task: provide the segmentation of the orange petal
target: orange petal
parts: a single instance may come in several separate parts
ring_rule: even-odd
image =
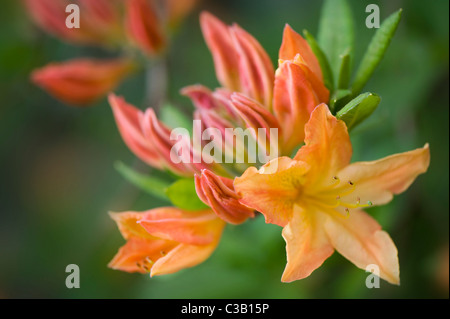
[[[359,162],[351,164],[340,171],[337,175],[342,181],[352,181],[355,186],[355,190],[349,195],[342,197],[342,201],[355,201],[358,197],[363,204],[369,201],[376,205],[384,204],[388,202],[392,199],[394,194],[398,194],[404,192],[413,182],[419,175],[427,171],[430,161],[429,145],[428,144],[421,148],[407,152],[389,156],[379,160],[370,162]]]
[[[310,166],[303,162],[293,160],[287,157],[282,157],[273,160],[264,165],[259,171],[253,167],[248,168],[241,177],[236,178],[234,182],[234,187],[240,199],[241,203],[260,212],[265,216],[266,222],[284,226],[288,223],[291,218],[294,204],[300,195],[301,189],[300,185],[304,182],[304,178]]]
[[[393,284],[399,284],[399,267],[397,251],[395,245],[389,235],[385,232],[381,230],[381,227],[374,219],[364,212],[360,211],[352,211],[347,219],[335,217],[329,217],[325,224],[325,230],[331,243],[338,252],[361,269],[365,269],[369,265],[374,264],[378,266],[380,270],[380,277]]]
[[[129,60],[121,59],[104,60],[84,59],[77,59],[62,63],[52,63],[40,69],[34,71],[31,76],[33,82],[57,98],[69,104],[84,105],[92,103],[102,97],[115,88],[124,77],[133,69],[133,65]]]
[[[121,247],[108,266],[113,269],[129,272],[133,272],[148,273],[156,261],[163,257],[163,253],[173,250],[179,243],[168,241],[161,239],[148,240],[134,237],[129,239],[125,245]]]
[[[206,204],[211,207],[214,212],[218,217],[227,222],[233,224],[240,224],[244,222],[249,218],[254,216],[254,211],[251,209],[239,203],[237,194],[235,193],[232,180],[230,179],[218,176],[208,170],[204,170],[200,176],[196,174],[195,179],[196,191],[200,199]]]
[[[140,119],[145,115],[140,110],[128,103],[122,98],[111,94],[109,97],[109,102],[112,108],[119,131],[125,143],[134,154],[143,161],[153,167],[160,169],[164,167],[161,157],[154,147],[150,143],[144,134]]]
[[[232,39],[230,33],[226,24],[225,24],[213,15],[207,12],[202,12],[200,16],[200,22],[202,31],[207,45],[212,54],[215,66],[216,74],[218,80],[224,87],[229,89],[232,91],[239,91],[240,86],[241,86],[239,78],[239,65],[238,56]]]
[[[131,212],[114,213],[110,213],[110,217],[116,222],[120,232],[124,238],[128,240],[129,238],[137,237],[145,239],[149,239],[153,238],[138,222],[145,216],[145,212],[135,212],[129,211]]]
[[[321,104],[312,112],[311,117],[305,127],[305,145],[298,152],[294,158],[296,160],[303,161],[311,165],[309,173],[309,180],[314,185],[328,185],[338,171],[349,164],[352,154],[352,148],[346,125],[343,121],[337,120],[331,113],[325,104]]]
[[[159,54],[166,46],[166,41],[161,20],[151,2],[144,0],[127,0],[126,2],[127,8],[126,23],[129,36],[138,46],[142,51],[151,56]]]
[[[150,276],[169,274],[176,272],[183,269],[195,266],[201,263],[207,259],[213,252],[217,246],[218,240],[208,245],[203,245],[199,246],[182,244],[179,245],[172,250],[165,256],[157,260],[151,270]]]
[[[147,232],[156,237],[168,240],[172,240],[177,242],[194,245],[206,245],[211,243],[220,237],[224,224],[211,210],[199,211],[198,212],[186,211],[173,207],[165,207],[149,210],[144,217],[138,222]]]
[[[324,101],[319,100],[303,68],[298,65],[289,61],[285,61],[280,66],[276,74],[273,105],[275,116],[283,126],[284,134],[283,151],[290,154],[293,149],[304,141],[305,133],[305,125],[309,119],[311,113],[317,105]]]
[[[284,60],[293,60],[296,55],[300,54],[302,58],[305,62],[308,67],[312,70],[319,80],[323,80],[321,68],[317,58],[310,47],[307,41],[303,37],[293,30],[290,26],[286,24],[283,35],[283,39],[282,44],[280,48],[279,55],[279,59]]]
[[[282,282],[290,282],[308,277],[314,270],[321,266],[324,261],[333,254],[334,250],[330,244],[326,235],[323,229],[323,220],[327,217],[318,211],[306,211],[295,204],[294,212],[290,221],[283,229],[282,235],[286,242],[287,262],[282,278]]]

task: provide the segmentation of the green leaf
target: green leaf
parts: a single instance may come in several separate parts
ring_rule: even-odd
[[[361,92],[365,85],[372,75],[382,59],[394,35],[400,21],[402,12],[402,8],[384,20],[379,29],[377,30],[370,43],[356,73],[352,88],[353,96],[355,96]]]
[[[316,40],[307,30],[303,30],[303,33],[313,52],[317,58],[321,67],[324,83],[330,92],[334,92],[334,82],[333,75],[328,59],[323,51],[320,47]]]
[[[144,175],[144,174],[137,172],[123,163],[118,161],[115,165],[115,169],[128,181],[132,184],[144,191],[161,199],[169,201],[169,199],[165,193],[165,189],[169,187],[171,183],[156,177]]]
[[[334,114],[341,109],[343,105],[345,105],[348,101],[351,94],[351,91],[347,89],[342,89],[344,90],[336,90],[330,98],[330,104],[329,102],[330,109]]]
[[[189,210],[201,210],[209,207],[201,201],[198,196],[195,189],[195,184],[194,179],[180,179],[171,185],[166,191],[167,195],[174,205],[182,209]]]
[[[171,104],[165,104],[160,111],[160,116],[161,121],[171,128],[183,128],[187,129],[192,134],[192,120],[179,109]]]
[[[339,89],[348,89],[350,81],[351,71],[351,59],[349,51],[346,51],[345,53],[340,56],[340,63],[341,61],[337,87]]]
[[[338,112],[336,117],[346,123],[348,129],[351,130],[352,129],[370,116],[375,110],[380,103],[381,99],[378,95],[371,93],[363,93],[351,101],[346,105]]]
[[[340,70],[341,62],[339,57],[347,51],[351,59],[353,53],[354,43],[354,23],[350,6],[347,0],[325,0],[322,10],[319,26],[318,38],[318,42],[328,58],[334,75],[338,75]]]

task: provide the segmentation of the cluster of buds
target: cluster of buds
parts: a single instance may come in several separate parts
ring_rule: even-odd
[[[307,42],[289,26],[285,27],[282,43],[279,54],[279,67],[275,69],[267,53],[256,39],[236,24],[228,26],[210,13],[203,12],[200,19],[202,31],[206,42],[213,56],[217,78],[222,87],[212,90],[201,85],[189,86],[181,90],[182,94],[190,98],[195,107],[194,118],[201,124],[194,127],[194,135],[201,136],[211,128],[220,132],[219,136],[209,141],[221,150],[232,157],[224,162],[217,158],[211,162],[201,155],[198,163],[192,159],[201,152],[201,148],[205,143],[195,146],[193,141],[186,137],[183,142],[189,146],[188,161],[173,161],[174,146],[181,141],[170,137],[172,130],[158,120],[152,108],[142,111],[129,104],[121,97],[111,95],[109,99],[118,127],[123,139],[131,151],[144,162],[157,169],[168,169],[178,176],[195,178],[195,187],[199,199],[210,207],[209,214],[227,223],[240,224],[255,216],[254,209],[241,204],[233,186],[233,179],[255,163],[248,160],[252,150],[249,146],[250,142],[246,143],[232,135],[227,135],[225,131],[230,129],[251,131],[258,149],[262,149],[265,154],[274,150],[275,155],[289,155],[304,139],[303,126],[308,120],[310,114],[318,104],[328,102],[329,93],[323,82],[320,65]],[[130,269],[118,266],[115,262],[115,268],[130,271]]]
[[[168,0],[80,0],[76,2],[79,9],[79,28],[67,26],[67,21],[69,14],[67,9],[74,1],[64,0],[24,0],[27,9],[34,21],[41,29],[63,40],[76,45],[97,46],[113,51],[122,50],[123,54],[118,58],[103,59],[81,58],[63,62],[53,63],[34,71],[32,75],[32,81],[52,95],[65,103],[76,105],[89,105],[116,88],[120,82],[134,70],[138,62],[134,55],[129,54],[133,47],[150,59],[163,55],[167,47],[170,34],[188,12],[192,10],[198,0],[186,0],[182,1]]]

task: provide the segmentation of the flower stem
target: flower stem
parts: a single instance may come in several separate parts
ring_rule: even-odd
[[[168,79],[167,62],[164,56],[156,59],[151,60],[147,67],[146,76],[146,94],[145,103],[151,107],[152,107],[158,115],[161,108],[167,100],[168,86]]]

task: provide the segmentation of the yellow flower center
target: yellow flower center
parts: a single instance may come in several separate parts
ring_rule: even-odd
[[[342,185],[341,181],[338,176],[334,176],[332,184],[322,189],[317,193],[313,196],[309,196],[309,199],[320,206],[326,208],[328,208],[327,211],[332,212],[338,216],[345,219],[349,217],[350,213],[350,209],[359,208],[369,207],[373,205],[371,201],[368,201],[367,204],[361,204],[361,201],[359,197],[356,197],[355,202],[347,202],[342,200],[343,197],[350,195],[356,190],[356,185],[351,181],[347,181],[346,186]],[[347,215],[342,215],[336,208],[343,207]]]

